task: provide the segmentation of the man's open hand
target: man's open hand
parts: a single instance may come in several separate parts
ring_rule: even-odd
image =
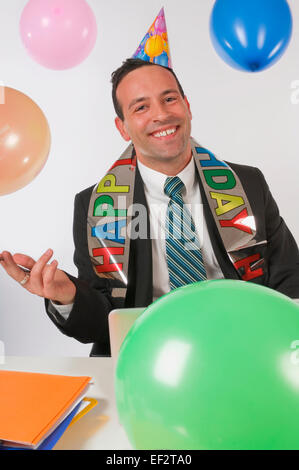
[[[57,259],[48,264],[53,254],[53,250],[49,249],[36,261],[27,255],[18,253],[13,255],[7,251],[0,252],[0,263],[10,277],[20,283],[25,278],[26,274],[18,265],[20,265],[30,270],[28,281],[22,286],[27,290],[32,293],[45,298],[50,299],[54,302],[65,304],[69,304],[73,302],[76,294],[76,288],[74,284],[64,272],[57,268],[58,264]]]

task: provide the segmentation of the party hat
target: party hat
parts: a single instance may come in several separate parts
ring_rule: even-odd
[[[164,10],[164,8],[162,8],[155,19],[142,40],[136,51],[132,57],[140,59],[145,61],[150,62],[167,67],[172,68],[172,65],[170,55],[168,39],[166,24]]]

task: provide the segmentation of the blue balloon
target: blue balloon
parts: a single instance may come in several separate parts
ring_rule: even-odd
[[[216,0],[212,12],[210,20],[210,33],[212,42],[217,53],[225,62],[236,69],[254,72],[260,71],[269,67],[278,61],[288,46],[292,33],[292,15],[288,4],[286,0]]]
[[[154,58],[154,63],[162,66],[167,67],[169,66],[168,61],[168,56],[166,52],[163,52],[162,54]]]
[[[148,32],[144,37],[140,44],[141,48],[144,48],[146,43],[150,36],[150,35]]]
[[[135,58],[142,60],[150,62],[148,61],[150,61],[150,57],[145,53],[144,49],[140,49],[142,50],[137,50],[133,57],[134,58]]]

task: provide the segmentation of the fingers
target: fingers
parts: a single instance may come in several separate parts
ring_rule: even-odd
[[[23,266],[28,269],[31,270],[36,262],[33,258],[24,254],[17,253],[13,255],[13,260],[14,260],[16,264]]]
[[[31,270],[30,278],[31,288],[40,293],[43,291],[43,273],[45,269],[45,275],[48,270],[49,270],[49,266],[48,263],[51,258],[53,254],[53,250],[52,249],[48,249],[37,261],[33,266]],[[51,274],[51,269],[50,271],[50,276]],[[52,268],[53,270],[53,265]]]
[[[5,251],[0,255],[0,259],[2,259],[1,264],[6,271],[8,275],[18,282],[21,282],[24,278],[25,277],[24,272],[21,268],[18,267],[10,253],[6,251]]]
[[[23,286],[29,291],[38,295],[43,296],[44,288],[44,281],[48,287],[54,278],[58,263],[55,259],[50,265],[48,263],[53,254],[53,250],[49,249],[36,261],[32,258],[26,255],[17,253],[13,256],[8,252],[4,251],[0,256],[0,262],[8,274],[15,280],[20,283],[25,279],[25,272],[16,264],[19,264],[31,270],[30,275],[27,281]]]
[[[42,274],[43,276],[43,282],[44,290],[46,290],[47,291],[51,285],[54,279],[58,264],[57,260],[53,260],[49,265],[45,266],[45,267]]]

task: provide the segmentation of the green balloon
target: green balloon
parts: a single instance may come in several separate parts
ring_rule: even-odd
[[[120,422],[124,427],[132,446],[137,449],[299,449],[299,355],[297,351],[299,344],[299,307],[289,298],[273,290],[252,283],[230,280],[217,280],[196,283],[177,289],[162,297],[149,306],[133,325],[121,347],[116,367],[115,384],[116,399]]]

